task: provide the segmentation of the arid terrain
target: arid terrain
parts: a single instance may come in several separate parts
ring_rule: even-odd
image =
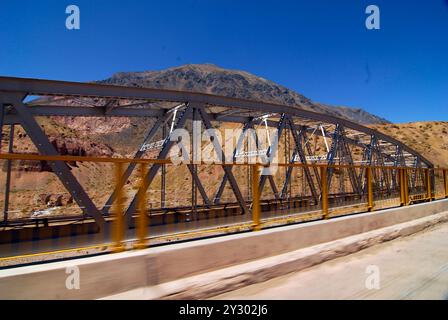
[[[285,104],[295,108],[301,108],[330,114],[363,124],[389,135],[410,146],[434,163],[436,167],[448,167],[448,122],[422,122],[399,124],[392,124],[385,120],[359,109],[329,106],[313,102],[309,99],[293,91],[269,81],[241,71],[225,70],[212,65],[189,65],[156,72],[119,73],[99,83],[133,86],[160,87],[166,88],[197,91]],[[58,151],[64,155],[111,157],[116,156],[132,158],[153,120],[130,118],[40,117],[38,121]],[[80,214],[79,209],[46,164],[42,162],[17,161],[13,163],[12,185],[10,207],[10,218],[29,217],[42,209],[47,215],[49,207],[52,215],[61,214]],[[114,171],[112,165],[85,163],[70,163],[72,171],[99,208],[104,204],[112,190]],[[186,204],[190,202],[191,176],[185,168],[167,168],[167,205],[172,206]],[[211,199],[223,175],[222,167],[199,167],[199,175]],[[16,125],[13,151],[17,153],[35,153],[36,149],[23,129]],[[160,175],[153,183],[148,194],[150,203],[157,207],[160,199]],[[138,170],[128,181],[127,190],[129,195],[134,194],[138,184]],[[9,132],[5,125],[3,132],[2,148],[3,153],[8,147]],[[239,168],[234,171],[240,179],[248,180],[247,169]],[[6,161],[3,161],[0,179],[5,182]],[[3,206],[4,183],[0,183],[0,206]],[[231,189],[227,188],[223,197],[232,198]],[[279,155],[284,152],[284,141],[280,140]],[[240,127],[236,124],[225,124],[222,128]],[[242,192],[249,192],[247,186]]]
[[[429,160],[437,167],[448,167],[448,122],[438,121],[434,122],[419,122],[399,124],[373,125],[369,126],[392,137],[404,143],[420,153]]]

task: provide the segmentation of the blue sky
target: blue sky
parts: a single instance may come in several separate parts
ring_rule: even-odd
[[[64,80],[85,81],[104,79],[119,71],[157,70],[189,63],[212,63],[227,68],[244,70],[284,85],[318,102],[361,108],[395,122],[434,120],[448,121],[448,0],[407,1],[393,0],[313,0],[301,1],[219,0],[150,1],[136,0],[117,1],[111,0],[83,0],[23,1],[0,1],[0,75]],[[81,29],[76,31],[65,29],[65,8],[71,4],[79,5],[81,13]],[[365,8],[370,4],[378,5],[381,11],[381,30],[366,30],[365,25]]]

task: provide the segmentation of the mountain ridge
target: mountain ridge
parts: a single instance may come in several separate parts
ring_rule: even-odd
[[[104,80],[96,81],[96,83],[126,86],[191,91],[244,99],[280,104],[316,112],[328,114],[363,124],[386,124],[390,122],[384,118],[371,114],[360,108],[354,108],[343,106],[334,106],[316,102],[293,90],[267,79],[257,76],[245,71],[225,69],[212,64],[189,64],[157,71],[119,72]]]

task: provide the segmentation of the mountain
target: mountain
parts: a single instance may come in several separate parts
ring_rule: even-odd
[[[129,72],[120,72],[107,79],[96,83],[136,87],[159,88],[177,90],[193,91],[231,97],[269,102],[332,115],[363,124],[383,124],[390,123],[386,120],[360,109],[328,105],[314,102],[308,98],[288,88],[244,71],[224,69],[212,64],[191,64],[159,71]]]

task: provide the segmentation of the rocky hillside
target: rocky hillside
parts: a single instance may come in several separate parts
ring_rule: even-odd
[[[411,147],[428,159],[437,167],[448,168],[448,122],[419,122],[399,124],[373,125],[371,127],[399,140]]]
[[[275,103],[333,115],[344,118],[363,124],[383,124],[389,121],[368,113],[361,109],[333,106],[317,103],[296,92],[276,83],[243,71],[224,69],[211,64],[191,64],[159,71],[131,72],[123,72],[114,74],[111,78],[102,81],[98,83],[127,86],[193,91],[238,98],[256,100]]]
[[[355,122],[365,124],[385,124],[390,122],[359,109],[330,106],[314,102],[302,95],[285,87],[243,71],[228,70],[209,64],[187,65],[160,71],[132,72],[125,72],[119,73],[97,83],[127,86],[157,88],[192,91],[270,102],[332,115],[348,119]],[[123,156],[132,156],[152,121],[151,119],[121,117],[117,118],[67,117],[54,117],[41,120],[48,122],[45,128],[48,134],[59,140],[61,136],[78,138],[81,144],[92,143],[106,147]],[[66,100],[60,101],[51,97],[41,99],[47,104],[55,104],[78,105],[79,101]]]

